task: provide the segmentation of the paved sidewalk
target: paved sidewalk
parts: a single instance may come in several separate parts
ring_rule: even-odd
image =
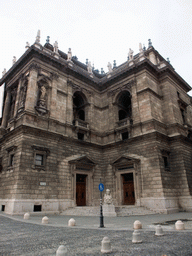
[[[133,230],[133,224],[135,220],[141,221],[143,229],[149,231],[154,231],[157,224],[161,224],[164,230],[170,231],[175,231],[175,225],[174,225],[177,220],[184,220],[185,226],[186,231],[192,231],[192,213],[186,212],[178,212],[180,213],[168,214],[169,215],[161,214],[147,215],[139,216],[117,217],[104,217],[104,221],[105,229],[110,230]],[[94,229],[98,229],[100,222],[100,218],[96,216],[87,217],[79,216],[52,215],[47,214],[46,216],[49,218],[49,226],[62,227],[68,227],[68,220],[73,217],[76,221],[76,228]],[[16,220],[24,222],[43,225],[41,224],[42,218],[46,215],[38,214],[34,214],[32,213],[29,220],[24,220],[22,215],[15,216],[3,215]],[[169,224],[169,220],[170,221],[174,222]]]
[[[23,220],[23,216],[8,216],[4,214],[0,214],[0,256],[55,256],[59,245],[63,244],[67,247],[69,256],[78,255],[89,255],[96,256],[101,255],[101,242],[104,236],[108,236],[111,241],[112,247],[112,253],[106,255],[111,255],[150,256],[160,256],[164,255],[171,256],[192,256],[192,213],[175,213],[177,214],[163,215],[156,214],[145,216],[137,216],[109,218],[105,217],[104,220],[105,228],[98,228],[99,224],[99,217],[81,217],[73,216],[77,223],[77,227],[68,227],[67,224],[71,216],[48,215],[51,224],[41,224],[43,215],[39,215],[31,216],[30,220]],[[167,221],[173,221],[173,224],[178,219],[189,220],[185,222],[186,230],[182,231],[174,231],[174,224],[162,226],[166,235],[159,237],[155,236],[155,223],[163,223]],[[133,222],[138,219],[142,222],[144,228],[140,231],[143,244],[132,244]]]

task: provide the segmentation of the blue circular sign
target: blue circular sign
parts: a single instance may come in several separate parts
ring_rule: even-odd
[[[99,185],[99,191],[103,192],[102,191],[104,190],[104,186],[101,182]]]

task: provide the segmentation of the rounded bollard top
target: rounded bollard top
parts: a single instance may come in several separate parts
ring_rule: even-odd
[[[71,218],[70,220],[69,218],[68,225],[69,226],[75,226],[76,224],[76,223],[75,219]]]
[[[30,213],[28,212],[24,214],[24,219],[29,219],[30,215]]]
[[[137,220],[133,223],[136,224],[140,224],[142,223],[138,220]]]
[[[62,256],[67,255],[67,250],[66,246],[62,245],[60,245],[56,253],[56,256]]]
[[[48,217],[46,216],[43,217],[44,220],[48,220]]]
[[[111,240],[107,237],[105,237],[104,236],[103,241],[107,242]]]
[[[178,220],[175,224],[175,229],[178,230],[184,230],[185,228],[184,223],[180,220]]]
[[[45,215],[42,219],[42,223],[44,224],[48,224],[49,218],[46,216]]]
[[[108,237],[104,237],[101,243],[101,252],[104,253],[108,253],[112,252],[110,240]]]
[[[133,228],[136,229],[142,229],[142,225],[140,221],[138,220],[136,220],[133,225]]]

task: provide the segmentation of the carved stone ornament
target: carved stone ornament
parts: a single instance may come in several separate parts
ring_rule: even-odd
[[[18,106],[17,114],[19,114],[23,112],[25,107],[26,96],[27,90],[28,81],[26,78],[26,80],[22,85],[20,89],[19,95],[19,99]]]
[[[50,78],[52,80],[58,80],[59,78],[59,77],[58,73],[51,73]]]
[[[38,71],[36,72],[40,71],[40,66],[38,64],[34,63],[32,63],[29,68],[30,72],[32,70]]]
[[[37,104],[35,108],[38,113],[38,114],[42,115],[46,115],[48,113],[47,104],[47,96],[48,98],[47,92],[47,88],[45,83],[43,82],[39,82],[38,89],[39,89],[38,94],[38,99]]]
[[[17,88],[12,88],[10,92],[11,92],[11,102],[9,115],[9,119],[13,118],[14,114],[15,103],[16,99],[17,92]]]

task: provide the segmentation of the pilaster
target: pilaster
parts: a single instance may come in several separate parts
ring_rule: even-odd
[[[31,112],[34,112],[34,108],[36,104],[37,98],[37,93],[38,89],[37,84],[38,71],[38,67],[34,65],[32,65],[31,68],[29,77],[27,93],[26,98],[25,109]]]
[[[58,114],[56,110],[57,108],[57,88],[58,76],[55,72],[53,75],[52,73],[52,83],[51,96],[50,111],[50,117],[55,118],[53,119],[57,119],[57,116]]]
[[[5,129],[7,125],[9,110],[10,110],[11,98],[11,91],[9,90],[7,90],[7,94],[6,96],[4,110],[3,112],[2,123],[1,127]]]

